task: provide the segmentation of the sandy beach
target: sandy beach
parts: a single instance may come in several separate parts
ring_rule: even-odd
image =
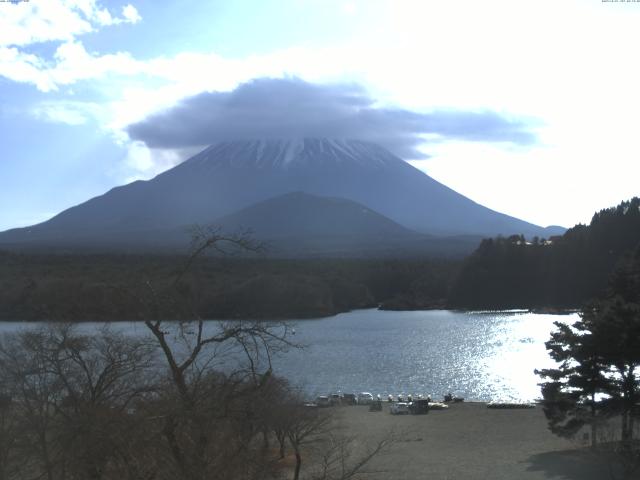
[[[510,479],[535,480],[541,479],[591,480],[611,478],[607,464],[589,451],[582,437],[573,441],[560,438],[549,432],[542,408],[510,410],[488,409],[484,403],[464,403],[450,404],[449,410],[431,411],[426,415],[390,415],[386,402],[382,412],[370,412],[367,407],[335,407],[336,421],[345,434],[355,436],[362,445],[374,442],[393,431],[398,440],[386,452],[374,460],[369,469],[384,472],[374,478],[397,479],[487,480]]]

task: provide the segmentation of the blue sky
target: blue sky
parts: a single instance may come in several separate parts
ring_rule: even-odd
[[[174,1],[31,0],[19,3],[0,3],[0,230],[36,223],[115,186],[140,178],[149,178],[185,159],[203,145],[181,141],[152,143],[153,135],[133,135],[138,124],[151,128],[170,125],[171,115],[190,105],[197,114],[200,103],[247,92],[246,85],[264,85],[268,78],[297,82],[344,98],[343,92],[359,91],[362,116],[406,119],[394,134],[404,137],[416,118],[430,124],[430,129],[413,128],[411,149],[400,150],[408,161],[440,181],[488,207],[543,225],[588,222],[593,212],[639,194],[640,148],[638,141],[640,68],[635,60],[640,39],[640,4],[583,0],[387,1],[378,0]],[[200,124],[202,142],[220,138]],[[212,129],[224,130],[211,118]],[[364,132],[361,122],[353,135]]]

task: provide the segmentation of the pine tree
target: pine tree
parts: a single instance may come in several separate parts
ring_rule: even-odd
[[[557,368],[537,371],[540,376],[549,381],[542,383],[543,405],[551,431],[562,436],[573,437],[586,423],[592,426],[592,446],[596,444],[597,424],[605,417],[619,416],[621,420],[620,436],[623,453],[634,456],[634,423],[638,415],[637,405],[640,401],[640,247],[634,254],[625,258],[610,280],[610,287],[603,298],[592,302],[582,310],[579,320],[570,326],[556,321],[558,330],[552,333],[551,338],[546,344],[552,358],[560,364]]]
[[[550,380],[542,384],[543,404],[544,411],[549,423],[550,430],[557,435],[571,438],[587,424],[591,427],[591,443],[595,448],[597,440],[597,427],[601,420],[605,410],[606,402],[600,399],[601,394],[609,389],[609,382],[604,373],[606,369],[605,363],[598,340],[588,329],[582,318],[570,326],[560,322],[554,322],[558,330],[552,333],[551,338],[546,344],[552,358],[560,364],[557,368],[536,371],[540,376]]]

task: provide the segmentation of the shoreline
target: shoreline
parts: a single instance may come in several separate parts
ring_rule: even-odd
[[[386,309],[378,307],[372,307],[370,308],[358,308],[347,310],[342,310],[328,315],[316,316],[307,316],[301,315],[294,317],[254,317],[212,318],[202,319],[206,322],[213,321],[239,321],[274,322],[293,322],[298,321],[302,322],[326,319],[335,317],[339,315],[362,311],[397,312],[421,312],[444,311],[473,314],[492,313],[530,313],[540,315],[555,315],[560,316],[569,315],[580,312],[580,309],[530,309],[526,308],[518,309],[514,308],[506,309],[464,309],[439,307],[416,309]],[[79,324],[88,323],[142,323],[146,320],[136,319],[98,319],[76,320],[26,319],[12,319],[0,318],[0,324],[5,323],[18,323],[25,324],[48,323],[58,323],[62,324],[67,323]],[[162,321],[169,323],[196,321],[198,319],[168,319]]]

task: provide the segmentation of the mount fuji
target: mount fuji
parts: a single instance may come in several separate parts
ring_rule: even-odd
[[[489,236],[519,234],[544,237],[564,232],[561,227],[544,228],[486,208],[459,194],[377,145],[365,141],[319,138],[292,139],[244,140],[222,142],[211,146],[177,166],[147,181],[138,181],[119,187],[64,211],[43,223],[0,233],[0,246],[26,247],[66,246],[97,247],[174,247],[189,240],[183,230],[189,225],[218,223],[253,228],[251,217],[266,237],[299,237],[303,233],[317,237],[320,231],[335,237],[368,238],[383,242],[386,237],[415,239],[437,236]],[[310,230],[295,225],[308,217],[318,219]],[[358,225],[364,228],[357,236],[353,230]],[[295,222],[290,215],[295,204]]]

